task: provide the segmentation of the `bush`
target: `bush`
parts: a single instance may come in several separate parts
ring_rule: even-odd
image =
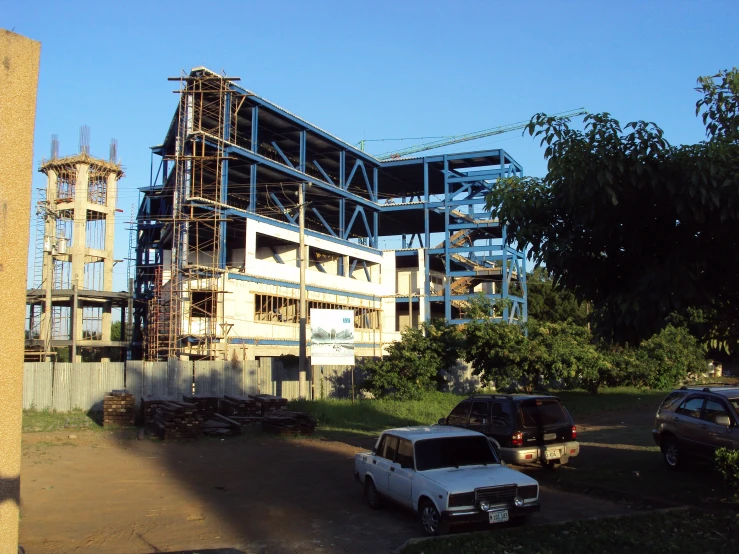
[[[690,373],[702,373],[706,366],[704,349],[685,327],[675,327],[669,324],[661,332],[642,342],[636,354],[637,364],[641,374],[639,378],[650,388],[666,389],[674,386],[687,378]]]
[[[716,451],[715,460],[717,467],[726,482],[733,491],[735,495],[739,495],[739,450],[732,450],[725,448],[721,448]]]
[[[368,376],[360,388],[379,398],[385,396],[391,395],[400,399],[418,399],[427,391],[438,389],[443,382],[441,372],[448,369],[455,364],[460,355],[462,343],[462,336],[458,327],[441,320],[423,323],[420,329],[408,328],[402,332],[402,338],[388,347],[388,355],[383,359],[369,361],[362,365],[362,370]]]

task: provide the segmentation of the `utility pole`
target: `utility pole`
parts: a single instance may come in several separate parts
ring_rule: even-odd
[[[300,270],[299,306],[299,393],[302,398],[306,397],[307,336],[306,279],[306,270],[307,262],[305,252],[305,243],[304,239],[305,231],[305,182],[299,184],[299,253],[299,272]]]

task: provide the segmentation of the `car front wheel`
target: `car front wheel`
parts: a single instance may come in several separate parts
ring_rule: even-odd
[[[677,440],[672,437],[665,437],[663,441],[662,450],[665,462],[670,469],[675,470],[681,468],[682,458]]]
[[[382,504],[381,498],[372,479],[368,478],[365,484],[365,497],[370,508],[375,509],[375,510],[381,508]]]
[[[422,532],[428,536],[437,536],[446,533],[446,526],[442,524],[440,515],[433,503],[427,500],[424,500],[419,507],[419,516]]]

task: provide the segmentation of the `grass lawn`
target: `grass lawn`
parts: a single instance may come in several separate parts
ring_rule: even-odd
[[[690,552],[735,553],[739,547],[739,516],[728,512],[710,513],[695,511],[675,511],[644,514],[620,518],[607,518],[562,524],[534,526],[467,534],[417,542],[406,547],[402,554],[445,554],[451,552],[469,554],[479,553],[497,554],[593,553],[611,553],[638,552],[642,554],[657,554]]]
[[[344,399],[324,399],[312,401],[293,401],[289,403],[289,409],[308,412],[318,419],[320,430],[343,432],[374,437],[386,428],[410,425],[426,425],[435,423],[442,417],[446,417],[457,403],[468,396],[449,393],[430,392],[423,399],[404,401],[389,399],[359,399],[354,402]],[[622,387],[623,388],[604,389],[602,393],[596,396],[582,390],[552,392],[561,398],[574,418],[595,413],[640,409],[648,405],[657,405],[665,397],[666,391],[640,391],[634,388]]]
[[[411,425],[426,425],[436,423],[441,417],[445,417],[457,403],[465,397],[449,393],[431,392],[421,400],[365,399],[353,401],[342,399],[326,399],[311,401],[291,401],[287,409],[308,412],[318,419],[319,431],[341,432],[365,436],[376,436],[385,429]]]
[[[69,429],[102,429],[102,413],[94,412],[89,413],[82,410],[74,410],[70,412],[62,413],[46,410],[42,411],[30,410],[24,410],[23,415],[22,428],[23,432],[48,432]]]
[[[583,390],[558,391],[551,393],[561,398],[564,404],[575,420],[580,417],[607,412],[630,411],[649,408],[656,408],[665,397],[670,390],[657,390],[637,389],[633,387],[616,387],[602,389],[597,396]]]

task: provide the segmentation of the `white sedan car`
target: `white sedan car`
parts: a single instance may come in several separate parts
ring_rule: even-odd
[[[483,523],[496,524],[514,520],[523,521],[526,516],[539,510],[539,487],[537,481],[504,465],[494,447],[483,434],[473,431],[445,426],[393,428],[382,433],[372,452],[355,454],[355,478],[364,485],[365,498],[372,509],[379,508],[383,500],[388,499],[414,510],[419,516],[422,530],[426,535],[437,535],[445,532],[450,525],[462,523]]]

